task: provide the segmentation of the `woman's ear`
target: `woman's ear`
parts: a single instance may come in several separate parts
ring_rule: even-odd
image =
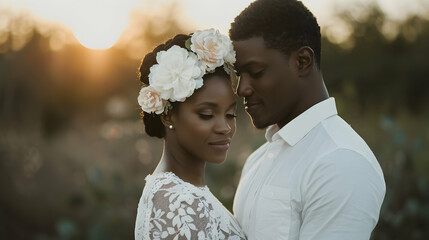
[[[299,77],[304,77],[308,75],[311,71],[313,67],[314,63],[314,52],[310,47],[306,46],[299,48],[299,50],[295,53],[297,53],[297,57],[298,71]]]
[[[163,124],[167,129],[172,129],[170,130],[174,129],[174,125],[172,119],[172,115],[171,111],[167,114],[162,114],[160,117],[161,121]]]

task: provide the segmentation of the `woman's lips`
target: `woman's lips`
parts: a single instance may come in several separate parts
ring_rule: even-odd
[[[224,151],[228,150],[229,149],[231,140],[230,139],[226,139],[224,140],[214,141],[209,143],[209,146],[217,150]]]

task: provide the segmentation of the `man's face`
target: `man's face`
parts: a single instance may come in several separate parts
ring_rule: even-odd
[[[290,118],[299,103],[299,97],[303,87],[298,76],[298,68],[293,56],[287,56],[281,51],[276,49],[266,48],[262,37],[254,37],[249,39],[233,42],[237,60],[235,65],[239,76],[239,81],[237,89],[238,95],[244,98],[246,110],[250,116],[255,127],[261,129],[273,124],[277,124],[281,127],[291,120]]]

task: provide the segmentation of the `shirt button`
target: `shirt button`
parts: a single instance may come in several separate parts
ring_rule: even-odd
[[[270,197],[274,197],[274,193],[272,191],[270,194]]]
[[[268,158],[272,159],[274,156],[274,154],[273,153],[269,153],[268,156]]]

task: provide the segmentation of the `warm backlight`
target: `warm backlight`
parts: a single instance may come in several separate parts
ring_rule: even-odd
[[[130,10],[123,6],[126,4],[121,5],[114,1],[110,0],[105,0],[103,1],[85,1],[77,11],[72,11],[75,13],[72,19],[68,24],[78,41],[84,46],[91,49],[106,49],[112,47],[120,37],[122,33],[127,26],[129,18],[128,14]]]
[[[89,19],[86,23],[79,26],[74,27],[72,30],[76,38],[81,44],[87,48],[92,49],[105,49],[109,48],[114,45],[121,35],[122,31],[124,30],[123,27],[110,24],[106,24],[106,21],[99,20]]]

